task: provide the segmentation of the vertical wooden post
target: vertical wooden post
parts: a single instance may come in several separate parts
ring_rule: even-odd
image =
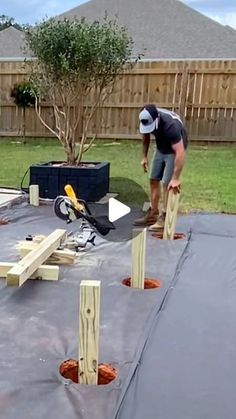
[[[82,384],[97,385],[98,377],[98,368],[99,346],[99,330],[100,308],[100,293],[101,281],[81,281],[80,288],[80,302],[79,325],[79,382]]]
[[[176,193],[171,189],[168,194],[167,209],[165,222],[164,229],[163,239],[168,240],[173,240],[174,238],[177,219],[178,209],[180,194],[181,193]]]
[[[135,288],[144,289],[145,273],[145,266],[146,244],[146,229],[141,229],[136,228],[133,229],[132,248],[132,260],[131,283],[131,287]]]
[[[37,185],[30,185],[29,190],[30,205],[37,206],[39,206],[39,186]]]

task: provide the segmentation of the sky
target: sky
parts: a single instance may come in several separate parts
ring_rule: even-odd
[[[33,24],[42,20],[43,18],[48,17],[55,16],[71,9],[86,1],[84,0],[0,0],[0,15],[3,14],[15,18],[16,23]],[[200,12],[214,19],[224,25],[228,25],[236,29],[236,0],[183,0],[181,1]]]

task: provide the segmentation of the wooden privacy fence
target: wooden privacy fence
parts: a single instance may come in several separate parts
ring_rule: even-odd
[[[154,103],[158,106],[179,112],[185,120],[191,140],[236,141],[236,60],[192,60],[190,61],[143,61],[138,63],[132,71],[128,72],[116,83],[113,93],[96,113],[90,125],[90,134],[97,132],[99,138],[141,138],[138,129],[138,111],[146,103]],[[0,61],[0,136],[22,136],[22,117],[21,112],[10,97],[10,91],[14,84],[19,82],[28,77],[22,61]],[[52,136],[39,121],[34,109],[26,109],[26,135],[34,137],[47,137]],[[43,104],[42,113],[46,119],[47,123],[54,125],[53,111],[49,104]],[[92,106],[94,99],[92,92],[88,99],[87,106]]]

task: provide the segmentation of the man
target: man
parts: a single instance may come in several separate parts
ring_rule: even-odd
[[[172,187],[175,193],[180,193],[180,175],[184,165],[185,157],[185,152],[188,140],[186,130],[180,118],[176,113],[157,107],[151,103],[143,107],[139,115],[140,127],[140,133],[143,134],[143,157],[141,164],[146,173],[149,167],[148,160],[148,153],[150,142],[150,133],[155,136],[157,149],[153,157],[150,178],[150,196],[151,206],[145,216],[135,221],[134,225],[141,226],[150,226],[148,230],[155,231],[164,227],[164,223],[167,203],[168,192]],[[163,212],[159,212],[159,205],[161,190],[161,184],[162,182],[163,190]]]

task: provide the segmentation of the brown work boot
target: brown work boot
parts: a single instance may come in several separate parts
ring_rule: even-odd
[[[148,228],[148,230],[154,232],[159,231],[164,229],[164,228],[166,213],[163,212],[158,218],[156,222]]]
[[[158,215],[158,211],[155,211],[150,208],[149,208],[145,215],[142,217],[134,221],[134,225],[137,226],[149,226],[155,223],[157,220]]]

